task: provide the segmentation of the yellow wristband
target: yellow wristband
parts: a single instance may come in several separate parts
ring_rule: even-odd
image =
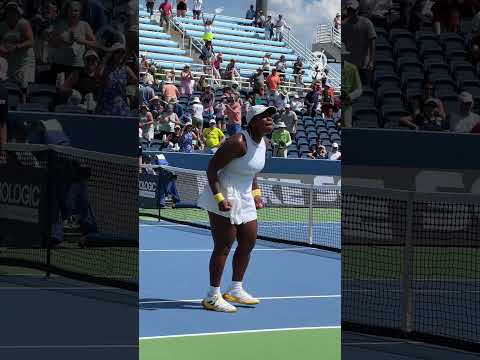
[[[261,196],[261,191],[260,189],[256,189],[252,191],[252,193],[253,197],[260,196]]]
[[[214,197],[214,198],[217,203],[217,204],[225,200],[225,199],[222,193],[218,192],[220,193],[215,194]]]

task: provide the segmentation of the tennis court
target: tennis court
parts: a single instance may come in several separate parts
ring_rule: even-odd
[[[329,359],[340,359],[340,258],[339,254],[308,247],[295,246],[260,240],[253,252],[250,266],[245,279],[246,288],[261,299],[261,304],[256,307],[241,306],[235,314],[216,313],[203,310],[200,302],[208,286],[208,263],[213,243],[208,230],[164,221],[150,221],[143,219],[140,228],[140,358],[145,360],[162,358],[175,359],[195,358],[199,359],[210,358],[213,352],[216,357],[227,356],[231,359],[243,359],[254,356],[259,358],[274,357],[281,360],[295,358],[300,351],[306,356],[325,356]],[[227,266],[222,282],[223,288],[230,282],[231,269]]]

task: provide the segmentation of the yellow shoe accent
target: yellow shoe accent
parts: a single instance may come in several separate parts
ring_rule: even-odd
[[[223,297],[226,301],[240,304],[249,305],[256,305],[260,303],[260,300],[244,301],[234,296],[227,293],[223,294]]]
[[[203,308],[207,310],[213,311],[224,312],[230,313],[234,313],[238,310],[235,308],[232,310],[224,310],[220,311],[215,305],[210,304],[204,300],[203,299],[202,304]]]

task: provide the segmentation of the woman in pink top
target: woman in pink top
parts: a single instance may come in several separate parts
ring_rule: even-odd
[[[185,65],[184,69],[182,70],[181,77],[181,92],[180,90],[181,95],[186,95],[191,96],[193,92],[194,80],[193,76],[191,72],[190,67],[189,65]]]

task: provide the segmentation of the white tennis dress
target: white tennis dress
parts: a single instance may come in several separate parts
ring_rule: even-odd
[[[252,182],[255,175],[263,170],[265,164],[266,146],[263,137],[260,143],[256,144],[246,131],[240,132],[245,136],[247,148],[247,153],[243,156],[233,160],[218,172],[220,189],[225,198],[229,200],[232,206],[231,211],[223,212],[218,209],[218,205],[215,200],[210,185],[206,185],[198,200],[198,206],[210,212],[229,218],[231,223],[236,225],[249,222],[257,219],[257,213],[254,200],[251,193],[252,189]]]

